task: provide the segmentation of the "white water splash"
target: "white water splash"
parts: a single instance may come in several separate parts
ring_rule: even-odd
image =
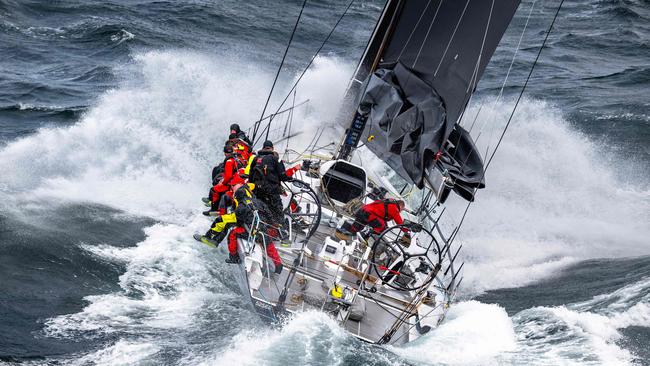
[[[11,143],[0,151],[0,170],[12,173],[0,176],[0,194],[13,204],[27,198],[41,201],[98,203],[165,222],[146,229],[147,238],[132,248],[114,248],[88,242],[82,247],[98,257],[126,266],[117,292],[85,298],[90,303],[79,313],[63,315],[46,321],[46,333],[57,337],[98,336],[117,333],[126,339],[86,356],[89,364],[124,355],[125,364],[152,356],[169,333],[188,331],[206,306],[222,307],[224,301],[238,295],[222,283],[215,284],[215,272],[228,271],[219,255],[193,242],[191,232],[206,229],[210,222],[197,215],[201,208],[199,199],[206,191],[210,166],[220,159],[220,149],[228,123],[255,120],[267,89],[273,79],[254,65],[228,59],[216,61],[199,54],[168,51],[138,55],[124,85],[103,95],[74,127],[41,130],[36,134]],[[648,191],[623,185],[592,142],[569,128],[559,111],[540,101],[525,101],[487,176],[488,187],[479,194],[462,231],[469,294],[493,288],[518,286],[553,275],[565,266],[585,258],[647,254]],[[512,363],[519,357],[538,357],[529,349],[541,346],[522,343],[528,330],[518,328],[499,306],[467,302],[453,308],[447,323],[407,351],[394,350],[400,355],[428,363]],[[253,333],[242,330],[233,342],[195,358],[189,357],[184,363],[217,363],[242,357],[245,364],[273,364],[268,354],[276,350],[290,354],[298,349],[297,363],[343,362],[336,351],[355,353],[344,345],[351,340],[321,314],[310,314],[290,322],[283,330]],[[295,119],[303,134],[294,143],[306,145],[319,125],[331,121],[350,69],[334,59],[320,58],[299,89],[298,101],[311,98],[310,108],[298,109]],[[545,319],[555,319],[573,329],[570,334],[577,337],[586,324],[594,324],[585,339],[603,339],[607,348],[620,326],[646,324],[642,305],[621,314],[585,314],[583,309],[544,309]],[[473,339],[473,346],[462,342],[441,357],[426,350],[444,347],[440,340]],[[596,360],[629,360],[626,352],[609,349]],[[142,332],[151,332],[155,346],[126,341]],[[489,112],[502,116],[510,109],[506,103]],[[562,347],[549,348],[563,354],[545,361],[566,360]],[[513,358],[498,358],[499,351]]]
[[[469,364],[497,364],[496,357],[504,352],[515,350],[516,345],[512,322],[508,317],[504,309],[495,304],[484,304],[474,301],[469,301],[456,304],[449,310],[447,319],[442,325],[420,339],[402,348],[390,348],[396,353],[407,359],[425,364],[452,364],[456,365]]]
[[[577,261],[592,258],[631,256],[649,254],[650,220],[650,189],[624,183],[629,180],[616,174],[616,165],[626,163],[606,161],[600,146],[570,128],[559,110],[542,101],[524,100],[520,105],[510,128],[486,175],[487,187],[478,192],[476,201],[471,207],[459,237],[465,244],[463,253],[467,262],[465,283],[468,293],[477,293],[489,289],[520,286],[552,275],[562,268]],[[478,141],[479,150],[484,151],[488,145],[492,149],[512,107],[509,103],[492,106],[486,102],[481,114],[496,131],[484,130]],[[459,220],[466,203],[452,204],[451,217]],[[466,115],[474,117],[475,111],[470,109]]]

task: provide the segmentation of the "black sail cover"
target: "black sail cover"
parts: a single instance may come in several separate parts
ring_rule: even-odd
[[[519,0],[402,0],[396,14],[392,31],[382,49],[376,69],[369,77],[365,91],[361,97],[358,112],[368,118],[364,135],[367,147],[386,162],[404,178],[422,188],[427,172],[434,167],[447,174],[456,193],[469,200],[473,199],[474,188],[484,188],[482,159],[467,131],[457,124],[487,64],[519,5]]]

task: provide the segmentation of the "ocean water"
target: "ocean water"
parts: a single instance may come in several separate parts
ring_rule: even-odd
[[[260,115],[301,1],[158,1],[132,0],[51,2],[31,0],[0,0],[0,268],[0,364],[59,365],[228,365],[422,365],[504,364],[509,365],[650,365],[650,2],[643,0],[585,0],[565,3],[511,126],[487,174],[487,188],[479,192],[458,238],[465,264],[463,286],[446,322],[432,333],[405,347],[377,347],[354,340],[322,313],[304,313],[273,329],[247,308],[224,261],[225,253],[196,243],[190,235],[207,227],[200,202],[230,122],[236,121],[246,127]],[[474,135],[481,149],[492,151],[556,8],[557,1],[524,1],[494,56],[465,115],[467,124],[478,114]],[[330,125],[321,142],[337,140],[336,108],[382,7],[383,1],[357,1],[298,87],[296,101],[309,100],[308,106],[295,111],[302,133],[290,143],[297,149],[308,144],[321,125]],[[307,6],[270,105],[274,111],[348,2],[312,0]],[[498,96],[529,11],[531,16],[502,97]],[[464,204],[452,200],[448,218],[459,220]]]

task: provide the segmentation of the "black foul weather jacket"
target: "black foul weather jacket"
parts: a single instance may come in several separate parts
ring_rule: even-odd
[[[280,194],[282,190],[280,185],[282,181],[287,181],[293,179],[287,176],[285,167],[282,161],[280,161],[275,151],[263,149],[259,151],[251,164],[250,171],[250,182],[255,184],[255,194]]]

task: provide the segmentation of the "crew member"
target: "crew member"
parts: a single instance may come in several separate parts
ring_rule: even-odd
[[[234,135],[233,134],[244,142],[250,147],[252,144],[250,140],[243,131],[241,131],[240,127],[238,124],[234,123],[230,125],[230,135]]]
[[[253,196],[247,185],[237,185],[235,190],[233,199],[231,201],[234,212],[220,215],[216,218],[207,233],[202,237],[196,238],[213,246],[217,246],[227,235],[228,239],[228,244],[229,258],[225,261],[228,263],[240,263],[240,257],[238,253],[237,239],[248,236],[247,228],[250,229],[253,223],[255,211],[259,215],[261,221],[269,220],[267,207]],[[273,242],[277,235],[277,230],[272,227],[260,224],[259,230],[261,235],[257,235],[258,244],[265,246],[267,255],[272,261],[277,274],[281,273],[283,267],[281,259]]]
[[[403,224],[404,220],[399,213],[405,209],[405,202],[401,200],[382,199],[364,205],[355,213],[355,221],[352,225],[350,231],[354,233],[361,231],[366,225],[372,228],[375,234],[379,234],[385,230],[387,222],[392,220],[397,224]],[[407,231],[405,228],[403,231]]]
[[[238,175],[238,163],[233,154],[233,150],[232,146],[225,145],[224,152],[225,159],[223,171],[220,180],[211,189],[208,197],[211,203],[211,209],[202,213],[205,215],[209,215],[211,211],[217,211],[219,208],[219,203],[223,196],[228,193],[232,194],[232,186],[243,183],[243,179]]]
[[[272,142],[268,140],[264,142],[263,147],[252,161],[249,170],[249,182],[255,184],[255,195],[269,207],[275,224],[282,224],[284,220],[283,210],[283,206],[281,198],[282,191],[281,182],[293,180],[291,177],[287,176],[285,167],[282,161],[280,161],[277,152],[274,151]]]
[[[236,138],[231,139],[232,145],[235,153],[244,163],[243,165],[245,166],[247,161],[251,155],[250,146],[244,141],[238,137],[234,137]]]

